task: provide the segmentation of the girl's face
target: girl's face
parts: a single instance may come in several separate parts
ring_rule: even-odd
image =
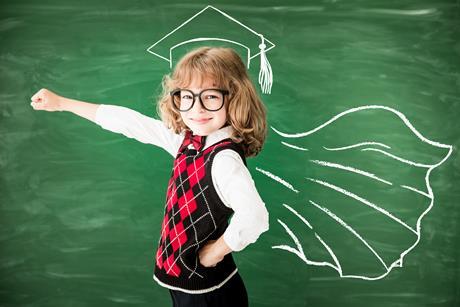
[[[227,117],[225,104],[219,111],[209,111],[204,108],[199,101],[199,97],[195,97],[195,103],[191,109],[185,112],[180,112],[183,121],[188,128],[192,130],[195,135],[206,136],[223,127],[226,122]],[[216,88],[216,84],[214,84],[212,79],[206,77],[200,85],[196,80],[192,80],[192,82],[187,89],[191,90],[192,92],[196,94],[200,92],[204,89]],[[226,100],[227,96],[224,96],[224,100]]]

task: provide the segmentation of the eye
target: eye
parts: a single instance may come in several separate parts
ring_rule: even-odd
[[[217,99],[220,98],[214,95],[207,95],[206,94],[205,99]]]
[[[191,95],[187,94],[185,94],[181,96],[181,99],[193,99]]]

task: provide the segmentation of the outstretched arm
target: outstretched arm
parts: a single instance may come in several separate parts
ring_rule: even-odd
[[[68,111],[92,121],[104,129],[117,133],[125,135],[127,137],[135,139],[143,143],[155,145],[164,149],[173,156],[175,156],[183,140],[183,136],[175,133],[165,125],[162,121],[142,114],[134,110],[121,106],[102,104],[95,104],[62,97],[46,89],[41,89],[32,98],[32,105],[35,110],[58,111]]]
[[[91,121],[95,122],[96,112],[99,105],[94,103],[85,102],[67,98],[60,96],[53,92],[47,89],[41,89],[31,97],[31,105],[35,110],[56,111],[68,111],[85,118]]]

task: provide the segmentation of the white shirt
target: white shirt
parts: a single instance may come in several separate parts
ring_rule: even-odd
[[[269,217],[265,205],[256,189],[254,181],[238,153],[226,148],[215,155],[211,171],[212,179],[216,190],[223,203],[234,211],[234,213],[228,226],[224,233],[224,242],[234,251],[240,251],[250,244],[255,242],[261,234],[269,229]],[[185,133],[177,134],[166,126],[164,122],[144,115],[126,107],[102,104],[97,108],[95,121],[98,125],[107,130],[124,135],[146,144],[151,144],[161,147],[175,158],[185,136]],[[204,149],[217,142],[230,136],[233,128],[228,126],[211,133],[206,138]]]

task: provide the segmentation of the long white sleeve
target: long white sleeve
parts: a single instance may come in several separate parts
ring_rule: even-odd
[[[113,132],[122,134],[126,136],[137,140],[143,143],[156,145],[162,148],[175,157],[184,137],[179,134],[176,134],[170,129],[160,120],[144,115],[134,110],[121,106],[100,104],[96,112],[95,123],[105,129]]]
[[[224,233],[224,240],[229,247],[234,251],[240,251],[250,244],[255,242],[261,234],[269,229],[269,215],[264,203],[257,192],[254,181],[238,153],[231,150],[223,150],[215,155],[211,173],[215,187],[218,193],[225,205],[233,209],[234,213],[228,227]]]

